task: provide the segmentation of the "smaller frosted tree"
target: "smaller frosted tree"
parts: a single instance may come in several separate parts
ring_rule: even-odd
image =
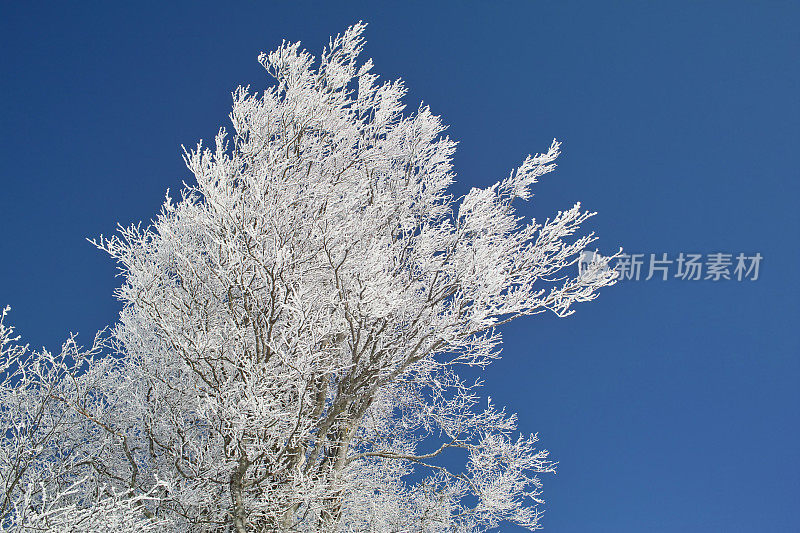
[[[125,307],[105,344],[118,356],[99,358],[66,345],[67,358],[36,353],[25,361],[17,347],[3,353],[20,368],[43,363],[35,377],[3,382],[7,425],[21,412],[14,394],[29,394],[45,413],[63,412],[43,427],[47,451],[33,453],[22,473],[12,458],[40,448],[20,430],[4,441],[7,469],[6,520],[15,524],[102,510],[118,530],[157,525],[160,531],[254,532],[259,531],[481,531],[509,522],[534,530],[540,526],[540,474],[555,469],[533,435],[518,435],[515,417],[478,398],[476,383],[467,383],[456,374],[460,366],[484,367],[500,354],[499,327],[511,320],[548,311],[569,316],[573,303],[591,300],[616,277],[602,258],[578,275],[574,264],[595,237],[574,235],[589,215],[576,205],[543,222],[522,222],[512,203],[529,198],[531,185],[554,168],[560,145],[555,141],[545,153],[527,158],[506,179],[456,200],[449,192],[455,143],[443,134],[446,126],[426,106],[405,117],[401,81],[379,83],[370,61],[358,64],[364,25],[359,23],[331,41],[317,62],[295,42],[259,58],[275,83],[259,95],[241,87],[233,94],[232,133],[221,130],[212,147],[186,151],[185,160],[195,179],[175,202],[169,196],[151,227],[134,226],[95,243],[119,262],[124,281],[116,294]]]

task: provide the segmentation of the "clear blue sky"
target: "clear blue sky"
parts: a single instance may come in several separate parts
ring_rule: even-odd
[[[189,176],[180,159],[179,145],[211,139],[229,112],[230,92],[240,83],[261,89],[267,81],[255,58],[287,37],[317,52],[331,34],[362,18],[369,23],[366,52],[384,77],[407,79],[411,109],[422,99],[445,118],[460,145],[456,160],[460,191],[500,179],[528,153],[544,150],[554,136],[564,142],[560,168],[540,184],[523,213],[544,217],[579,200],[599,214],[593,221],[601,249],[648,253],[762,253],[759,281],[640,281],[614,286],[566,320],[539,316],[506,329],[504,357],[488,371],[486,392],[519,413],[522,429],[536,432],[560,462],[559,474],[545,478],[547,532],[800,532],[800,393],[798,200],[800,171],[800,5],[796,2],[529,2],[284,2],[154,3],[88,2],[64,3],[4,2],[0,8],[0,170],[0,304],[11,303],[18,330],[31,344],[56,347],[70,330],[86,338],[116,319],[114,264],[83,239],[154,215],[168,186],[175,190]]]

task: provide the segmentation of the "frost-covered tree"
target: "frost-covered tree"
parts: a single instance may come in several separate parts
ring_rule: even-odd
[[[58,531],[98,531],[103,522],[116,531],[221,532],[318,531],[332,532],[481,531],[510,522],[534,530],[540,526],[540,475],[555,469],[533,435],[518,435],[515,418],[477,395],[478,384],[458,377],[459,367],[484,367],[500,353],[499,327],[514,319],[547,311],[569,316],[573,303],[594,299],[598,289],[615,281],[604,259],[579,274],[571,267],[595,237],[574,235],[589,215],[577,205],[543,222],[524,222],[512,207],[542,175],[553,170],[560,145],[555,141],[544,154],[528,157],[506,179],[457,199],[448,192],[454,178],[451,161],[456,144],[444,134],[445,126],[426,106],[404,116],[402,81],[379,83],[369,60],[359,63],[364,25],[360,23],[333,39],[317,61],[295,42],[258,58],[275,83],[260,94],[241,87],[233,93],[232,131],[220,130],[213,148],[187,150],[184,158],[195,179],[174,202],[169,196],[151,226],[122,228],[118,236],[94,242],[119,262],[124,282],[116,294],[124,304],[118,324],[90,350],[81,350],[70,340],[60,357],[15,346],[9,328],[1,329],[6,376],[0,391],[5,432],[0,457],[4,486],[3,516],[8,527]]]

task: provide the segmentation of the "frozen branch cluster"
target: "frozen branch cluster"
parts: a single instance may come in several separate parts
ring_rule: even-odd
[[[5,524],[22,530],[216,532],[321,531],[330,532],[481,531],[510,522],[534,530],[540,526],[540,474],[555,470],[546,450],[536,448],[536,435],[518,435],[515,417],[478,398],[476,386],[458,377],[459,366],[484,366],[499,355],[499,326],[513,319],[548,311],[567,316],[575,303],[594,299],[599,288],[614,283],[614,274],[598,263],[590,275],[572,276],[568,270],[595,237],[574,235],[589,215],[577,205],[542,223],[524,223],[512,207],[516,199],[527,199],[538,177],[553,170],[560,144],[526,160],[503,181],[455,200],[447,191],[454,178],[451,163],[456,144],[443,134],[446,126],[424,106],[404,117],[403,82],[378,82],[370,61],[358,63],[364,25],[359,23],[331,41],[317,62],[295,42],[258,58],[275,83],[259,95],[241,87],[233,94],[232,132],[220,131],[213,147],[187,150],[184,158],[195,179],[175,202],[168,197],[151,227],[132,226],[95,243],[119,262],[124,283],[116,292],[124,307],[117,325],[88,351],[69,341],[58,356],[17,346],[9,328],[2,326],[4,376],[0,396],[5,434],[0,449]]]

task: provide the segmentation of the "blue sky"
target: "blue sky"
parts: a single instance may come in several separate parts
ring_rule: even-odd
[[[0,303],[13,305],[13,322],[31,345],[57,347],[70,330],[87,339],[117,316],[115,266],[84,239],[154,215],[168,186],[174,190],[188,177],[178,146],[210,138],[227,122],[231,92],[239,83],[262,89],[267,80],[255,57],[287,38],[318,52],[330,36],[361,18],[369,23],[366,53],[384,78],[404,77],[411,90],[407,100],[412,110],[422,99],[451,126],[449,133],[461,143],[455,160],[460,192],[501,179],[530,152],[544,151],[554,137],[564,142],[559,169],[541,182],[522,213],[543,218],[579,200],[598,214],[592,222],[601,252],[623,247],[629,253],[760,253],[763,257],[758,281],[630,281],[611,288],[566,320],[544,315],[515,323],[506,329],[504,357],[486,372],[486,393],[519,414],[521,429],[536,432],[560,464],[558,475],[545,477],[547,532],[791,531],[800,529],[799,399],[800,357],[798,269],[800,105],[800,5],[795,2],[409,2],[71,3],[5,2],[0,9],[0,124]]]

